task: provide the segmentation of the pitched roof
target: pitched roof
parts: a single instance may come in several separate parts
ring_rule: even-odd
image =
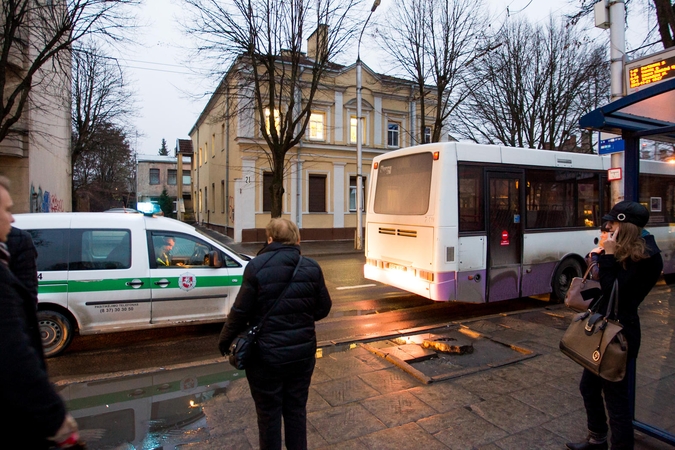
[[[193,149],[192,140],[186,139],[177,139],[177,146],[178,153],[185,154],[193,154]]]

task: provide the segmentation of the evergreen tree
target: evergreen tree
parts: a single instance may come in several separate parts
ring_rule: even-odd
[[[164,217],[173,217],[173,200],[168,194],[168,193],[165,187],[160,195],[159,200],[158,198],[158,203],[163,213]]]
[[[169,152],[166,144],[166,140],[163,138],[161,142],[161,146],[159,150],[158,154],[162,156],[168,156],[169,154]]]

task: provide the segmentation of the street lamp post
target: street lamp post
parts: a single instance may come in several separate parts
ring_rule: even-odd
[[[370,12],[359,35],[357,50],[356,73],[357,116],[356,133],[357,157],[356,198],[357,202],[357,222],[355,244],[355,249],[359,250],[363,250],[363,220],[362,211],[364,203],[363,188],[362,163],[362,136],[363,132],[362,127],[362,78],[361,80],[362,65],[360,57],[360,48],[362,36],[369,21],[373,13],[379,5],[381,0],[375,0]]]

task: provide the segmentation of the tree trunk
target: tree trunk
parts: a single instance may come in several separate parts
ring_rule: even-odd
[[[284,166],[285,152],[275,150],[273,156],[274,156],[273,161],[274,166],[272,172],[272,182],[270,187],[272,204],[271,207],[271,218],[278,218],[282,216],[283,196],[284,192],[283,184]]]

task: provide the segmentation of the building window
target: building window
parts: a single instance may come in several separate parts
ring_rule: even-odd
[[[225,184],[224,180],[221,180],[221,213],[224,213],[225,211]]]
[[[189,186],[191,183],[191,175],[190,170],[183,170],[183,175],[182,173],[183,182],[182,180],[183,186]]]
[[[349,210],[354,213],[357,209],[357,176],[350,176],[349,206]],[[365,211],[365,204],[366,192],[365,188],[366,184],[366,177],[362,177],[363,194],[364,200],[362,207],[362,211]]]
[[[308,212],[326,212],[326,175],[309,175],[309,182],[308,186],[309,190],[308,201]]]
[[[263,201],[263,212],[270,212],[272,207],[272,195],[270,189],[272,184],[273,176],[272,172],[263,172],[263,185],[262,189],[263,189],[262,195]]]
[[[309,126],[309,140],[324,140],[324,125],[325,115],[321,113],[312,113],[310,117]]]
[[[265,126],[268,133],[271,133],[270,124],[270,117],[271,113],[269,108],[266,108],[264,113],[265,115]],[[275,130],[280,130],[280,114],[278,109],[274,109],[274,120]]]
[[[225,150],[225,125],[224,122],[221,126],[221,152]]]
[[[355,143],[357,142],[356,138],[357,134],[357,120],[355,116],[350,117],[350,143]],[[364,144],[366,135],[365,124],[364,118],[361,119],[362,127],[362,138],[361,143]]]
[[[432,142],[432,136],[431,127],[425,127],[424,132],[424,139],[423,143],[427,144]]]
[[[389,122],[388,126],[387,145],[390,147],[399,147],[399,123]]]
[[[168,173],[167,184],[170,185],[177,185],[177,170],[175,169],[168,169]]]
[[[160,173],[159,169],[149,169],[149,184],[152,185],[159,185],[160,183]]]

